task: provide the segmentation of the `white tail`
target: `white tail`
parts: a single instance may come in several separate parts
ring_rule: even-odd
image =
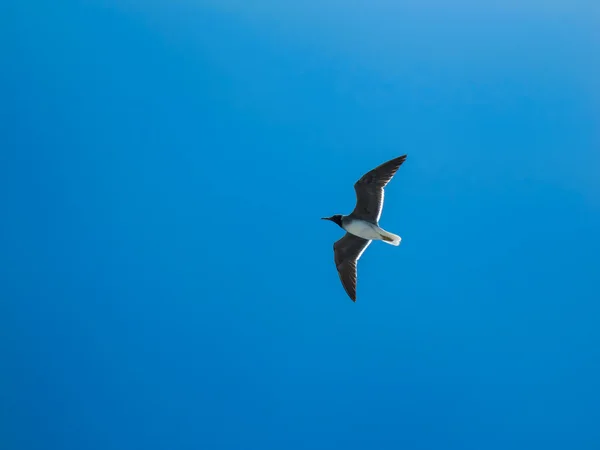
[[[384,230],[380,230],[380,234],[383,242],[390,244],[390,245],[399,246],[401,242],[401,237],[392,233],[388,232]]]

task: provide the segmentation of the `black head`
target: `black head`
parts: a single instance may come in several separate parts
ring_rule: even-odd
[[[325,217],[321,219],[323,220],[327,220],[331,221],[335,223],[339,226],[341,227],[342,225],[342,215],[338,214],[337,214],[330,217]]]

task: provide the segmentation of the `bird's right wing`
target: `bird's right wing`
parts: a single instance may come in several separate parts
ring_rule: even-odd
[[[357,200],[355,209],[352,214],[357,218],[377,223],[380,219],[384,198],[384,188],[389,182],[406,159],[407,154],[384,163],[362,176],[354,185]]]
[[[372,241],[361,238],[350,233],[346,233],[346,235],[334,243],[334,258],[339,277],[345,290],[352,301],[356,301],[357,266],[357,262],[365,250]]]

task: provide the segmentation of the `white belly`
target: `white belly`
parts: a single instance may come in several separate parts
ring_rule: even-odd
[[[368,222],[361,221],[355,220],[349,224],[344,227],[346,231],[364,239],[371,240],[381,240],[382,238],[379,227],[375,225]]]

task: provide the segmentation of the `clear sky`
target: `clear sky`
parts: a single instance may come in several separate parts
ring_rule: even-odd
[[[1,8],[0,166],[0,447],[4,450],[354,449],[579,450],[600,448],[600,7],[598,0],[478,2],[400,1],[65,0],[52,2],[16,0]],[[368,169],[406,152],[408,158],[388,187],[381,225],[404,239],[398,248],[374,242],[359,261],[358,301],[352,304],[342,289],[333,262],[332,244],[344,233],[319,217],[353,210],[353,183]]]

